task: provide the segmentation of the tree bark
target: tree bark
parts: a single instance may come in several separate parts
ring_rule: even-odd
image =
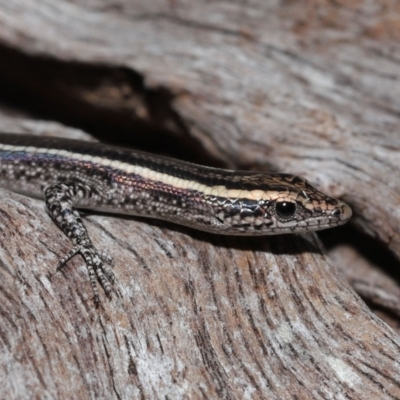
[[[324,191],[349,203],[354,211],[353,225],[322,234],[329,251],[328,256],[317,235],[252,238],[235,238],[210,235],[158,221],[89,214],[84,219],[95,245],[108,251],[114,258],[117,280],[112,301],[103,300],[100,310],[94,309],[87,274],[79,257],[73,258],[61,272],[55,273],[56,263],[72,246],[50,219],[42,202],[1,190],[0,229],[3,240],[0,247],[0,336],[1,340],[0,377],[5,398],[207,398],[324,399],[400,399],[399,336],[367,307],[344,277],[371,303],[381,307],[380,315],[397,328],[400,309],[398,281],[392,270],[399,266],[400,250],[400,151],[399,118],[400,89],[398,9],[364,2],[219,2],[147,1],[91,2],[0,0],[0,62],[1,107],[0,130],[88,138],[84,131],[99,139],[165,153],[194,161],[232,168],[283,171],[304,176]],[[379,256],[362,258],[366,247]]]

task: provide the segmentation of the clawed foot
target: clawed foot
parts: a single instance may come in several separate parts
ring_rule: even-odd
[[[93,293],[93,297],[96,309],[100,303],[100,299],[97,285],[97,281],[99,282],[105,293],[108,298],[111,298],[112,291],[111,286],[115,282],[115,277],[111,267],[113,260],[109,255],[103,252],[99,252],[92,244],[87,244],[83,245],[77,245],[64,257],[58,262],[57,271],[61,270],[70,259],[79,253],[83,257],[86,264]]]

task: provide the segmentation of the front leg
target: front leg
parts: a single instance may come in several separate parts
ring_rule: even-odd
[[[83,196],[85,192],[84,188],[77,184],[56,184],[46,188],[44,193],[45,201],[51,217],[60,229],[69,237],[75,247],[64,257],[59,262],[56,270],[60,270],[66,263],[70,259],[79,253],[83,257],[86,264],[93,293],[95,306],[99,306],[99,295],[96,280],[100,283],[108,298],[111,298],[111,286],[114,282],[114,274],[111,268],[112,259],[106,254],[97,250],[94,246],[89,236],[81,218],[78,212],[73,206],[74,202]]]

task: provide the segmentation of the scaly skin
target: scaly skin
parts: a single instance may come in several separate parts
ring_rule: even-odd
[[[81,208],[161,219],[209,232],[228,235],[270,235],[320,230],[344,224],[351,216],[351,209],[343,202],[323,194],[301,177],[285,174],[225,170],[201,166],[167,158],[106,145],[58,138],[49,138],[12,134],[0,134],[0,185],[13,191],[44,199],[52,219],[71,240],[74,245],[73,250],[59,262],[58,269],[77,253],[81,254],[86,262],[93,291],[95,304],[99,304],[99,296],[96,284],[97,279],[110,298],[114,274],[109,266],[110,258],[94,247],[77,210]]]

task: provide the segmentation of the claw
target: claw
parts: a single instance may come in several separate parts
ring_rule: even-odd
[[[57,265],[57,271],[61,270],[69,260],[79,253],[82,255],[88,270],[89,278],[92,289],[94,302],[96,309],[100,303],[100,298],[97,286],[97,282],[99,282],[109,300],[112,296],[112,290],[111,286],[115,281],[115,276],[109,264],[114,260],[106,253],[97,251],[95,247],[91,244],[79,245],[75,246],[72,250],[67,253],[67,255],[60,259]]]
[[[96,308],[100,304],[97,282],[99,282],[106,294],[108,298],[111,298],[111,286],[115,280],[114,274],[110,266],[112,263],[112,259],[108,254],[99,251],[94,247],[78,212],[74,207],[74,199],[79,198],[88,189],[85,185],[75,182],[70,183],[61,183],[52,185],[46,188],[44,194],[47,207],[50,215],[54,221],[71,240],[75,247],[64,257],[57,263],[57,271],[63,268],[70,259],[79,253],[83,257],[87,267],[95,304]]]

